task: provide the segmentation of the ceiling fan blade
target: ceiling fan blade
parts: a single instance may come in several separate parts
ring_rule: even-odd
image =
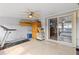
[[[33,17],[38,18],[41,16],[38,14],[34,14]]]
[[[30,17],[32,16],[32,17],[34,17],[34,18],[40,18],[40,12],[39,11],[35,11],[31,9],[28,9],[24,12],[25,16],[29,18],[29,15]],[[32,15],[30,16],[30,15]]]

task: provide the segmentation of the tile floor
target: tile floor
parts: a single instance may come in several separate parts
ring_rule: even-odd
[[[75,48],[70,47],[56,43],[47,41],[41,41],[34,40],[27,42],[14,46],[0,51],[0,55],[72,55],[76,54]]]

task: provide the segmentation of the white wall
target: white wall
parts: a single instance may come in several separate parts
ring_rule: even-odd
[[[0,17],[0,25],[3,25],[7,27],[12,29],[16,29],[16,31],[12,32],[9,36],[7,40],[7,41],[11,41],[11,40],[15,41],[27,38],[27,33],[31,32],[31,29],[33,28],[26,26],[28,27],[23,27],[19,25],[19,23],[20,19],[16,18],[4,17]],[[5,32],[2,30],[0,30],[0,40],[2,40]]]

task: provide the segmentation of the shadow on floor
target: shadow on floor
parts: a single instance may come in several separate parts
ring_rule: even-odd
[[[0,48],[0,50],[2,50],[13,46],[26,42],[31,41],[27,39],[26,39],[24,40],[23,40],[11,43],[5,43],[4,47]]]

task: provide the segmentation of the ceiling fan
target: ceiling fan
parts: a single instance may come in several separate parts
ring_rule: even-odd
[[[25,16],[28,18],[40,18],[40,14],[39,11],[34,11],[29,9],[25,12]]]

